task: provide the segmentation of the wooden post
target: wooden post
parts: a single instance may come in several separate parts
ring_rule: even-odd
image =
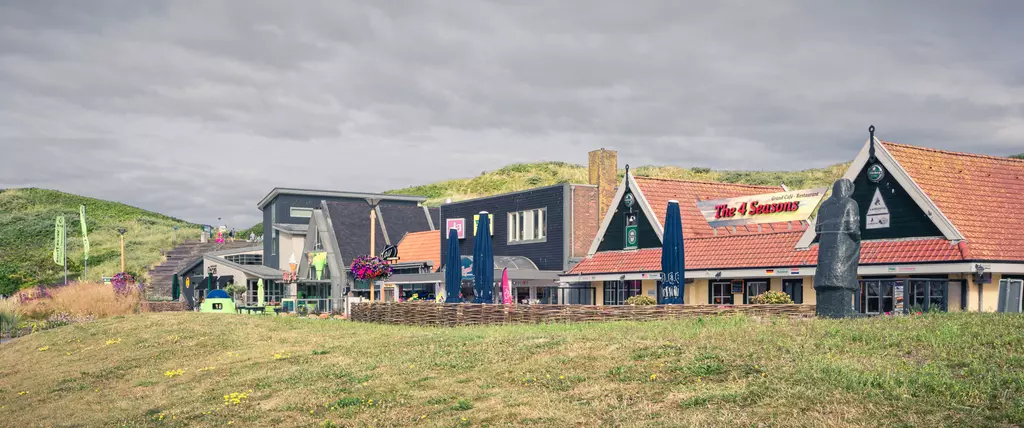
[[[121,272],[125,272],[125,247],[124,234],[122,231],[120,240],[121,248]]]
[[[374,206],[370,213],[370,243],[369,256],[374,256],[375,244],[376,215]],[[369,285],[370,295],[370,301],[373,302],[374,300],[374,282],[371,278]],[[381,291],[383,300],[383,288]]]

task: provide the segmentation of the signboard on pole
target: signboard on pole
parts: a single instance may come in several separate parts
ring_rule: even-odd
[[[458,239],[465,239],[465,218],[452,218],[450,219],[446,219],[446,230],[456,229],[458,234]]]
[[[751,224],[806,221],[824,196],[827,188],[810,189],[705,201],[698,201],[696,205],[711,227],[741,226]]]
[[[64,215],[56,217],[54,238],[53,261],[60,266],[65,266],[66,262],[65,245],[64,238],[65,240],[65,229],[66,225]]]

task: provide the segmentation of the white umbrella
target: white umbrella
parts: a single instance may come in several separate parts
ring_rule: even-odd
[[[264,306],[264,301],[265,297],[264,292],[264,285],[263,280],[262,278],[258,280],[257,285],[257,294],[258,306]]]

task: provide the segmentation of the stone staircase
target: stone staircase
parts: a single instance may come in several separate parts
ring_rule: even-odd
[[[164,262],[151,268],[148,272],[150,280],[146,290],[147,299],[170,299],[172,290],[172,276],[190,262],[208,252],[257,246],[262,244],[247,242],[243,240],[221,243],[211,242],[203,243],[197,240],[183,241],[172,249],[164,253],[166,258]]]

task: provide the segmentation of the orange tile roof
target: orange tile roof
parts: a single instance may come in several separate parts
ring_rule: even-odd
[[[680,204],[683,233],[685,238],[715,236],[714,231],[707,223],[696,204],[701,200],[712,200],[785,191],[781,186],[760,186],[739,184],[633,177],[661,225],[665,224],[665,216],[669,200],[678,200]],[[739,234],[756,233],[756,225],[749,228],[740,227],[734,232],[721,229],[722,233]],[[763,225],[763,230],[789,230],[789,223],[777,223],[770,226],[767,224]]]
[[[398,244],[398,254],[402,262],[428,261],[432,261],[434,270],[440,269],[441,263],[441,238],[440,231],[409,232]]]
[[[813,266],[817,265],[817,245],[808,250],[797,250],[795,247],[803,232],[783,232],[685,239],[684,243],[686,254],[686,270],[715,269],[770,268]],[[914,240],[868,241],[862,243],[860,264],[886,264],[959,261],[964,260],[960,250],[947,240],[931,238]],[[661,270],[661,248],[635,250],[600,252],[584,260],[567,273],[581,275],[615,273],[656,272]]]
[[[1024,260],[1024,234],[1019,233],[1024,227],[1024,168],[1024,160],[946,151],[887,142],[882,142],[883,146],[964,236],[968,242],[971,258],[978,260],[998,260],[1019,261]]]

